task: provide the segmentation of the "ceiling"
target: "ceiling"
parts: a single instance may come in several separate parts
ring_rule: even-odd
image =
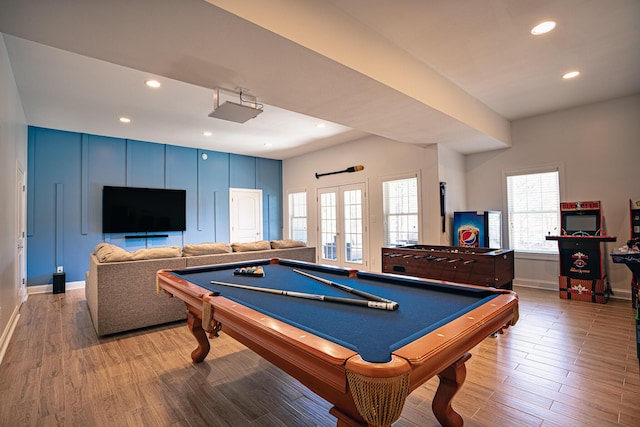
[[[372,134],[416,145],[444,144],[464,154],[504,148],[511,146],[510,121],[640,92],[640,3],[636,0],[527,0],[396,0],[270,0],[205,0],[116,0],[95,2],[71,0],[3,0],[0,4],[0,26],[28,123],[32,125],[278,159],[284,159],[354,140]],[[264,105],[264,113],[242,124],[207,117],[213,107],[213,88],[236,92],[241,88]],[[535,37],[528,34],[532,26],[550,18],[559,24],[550,34]],[[578,78],[565,82],[560,76],[573,68],[582,71]],[[162,82],[160,89],[149,89],[142,83],[152,77]],[[131,117],[131,124],[118,123],[120,116]]]

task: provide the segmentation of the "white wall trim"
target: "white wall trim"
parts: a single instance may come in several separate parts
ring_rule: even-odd
[[[31,295],[49,293],[53,292],[53,284],[46,284],[44,285],[28,286],[27,289],[28,294]],[[66,282],[65,290],[84,289],[85,287],[85,281],[78,281],[74,282]]]
[[[558,282],[547,282],[538,280],[518,279],[514,279],[513,285],[517,286],[554,291],[559,291],[559,287]]]
[[[529,288],[539,289],[552,291],[559,292],[559,282],[545,282],[537,280],[518,279],[514,279],[513,284],[515,286],[519,286]],[[609,297],[612,299],[614,299],[631,301],[631,289],[626,290],[616,289],[614,294]]]
[[[20,317],[19,310],[21,305],[19,303],[15,308],[5,330],[0,338],[0,365],[2,362],[5,354],[15,329],[18,321]]]
[[[557,263],[559,264],[559,252],[554,253],[528,252],[518,251],[514,251],[514,255],[515,259],[520,260],[534,260],[550,262]]]
[[[626,290],[616,289],[615,294],[610,296],[611,299],[626,300],[631,301],[632,299],[631,294],[631,290],[629,289]]]

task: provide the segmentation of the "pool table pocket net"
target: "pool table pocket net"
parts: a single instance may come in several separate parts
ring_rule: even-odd
[[[400,417],[409,389],[409,371],[397,377],[379,378],[374,378],[356,373],[346,368],[346,375],[356,408],[366,422],[374,426],[386,426],[390,425]]]

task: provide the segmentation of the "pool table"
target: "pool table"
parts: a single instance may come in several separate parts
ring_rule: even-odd
[[[461,426],[464,420],[451,407],[452,398],[464,382],[469,351],[487,337],[516,323],[518,315],[518,297],[512,291],[388,274],[379,274],[281,259],[272,259],[175,270],[162,270],[157,273],[158,289],[184,301],[187,307],[188,325],[199,346],[190,354],[194,363],[202,362],[210,350],[209,338],[223,331],[283,370],[334,406],[329,412],[337,418],[337,426],[389,426],[399,418],[407,395],[436,374],[440,377],[440,384],[432,402],[433,413],[443,426]],[[305,272],[343,286],[365,292],[397,303],[397,309],[383,309],[262,292],[210,283],[220,282],[260,288],[352,299],[364,298],[298,273],[293,270]],[[236,275],[242,267],[262,267],[263,275]]]

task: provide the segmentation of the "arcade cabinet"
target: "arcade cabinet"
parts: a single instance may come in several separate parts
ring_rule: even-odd
[[[611,253],[613,263],[621,263],[626,265],[632,271],[631,288],[632,308],[638,308],[638,283],[640,279],[640,200],[633,201],[629,199],[630,213],[630,238],[623,247],[614,249]]]
[[[557,236],[546,236],[546,240],[554,240],[558,242],[560,262],[559,292],[560,298],[599,303],[606,303],[612,292],[607,277],[602,258],[601,244],[607,242],[616,242],[616,237],[605,235],[601,201],[586,201],[584,202],[562,202],[560,206],[562,234]]]

